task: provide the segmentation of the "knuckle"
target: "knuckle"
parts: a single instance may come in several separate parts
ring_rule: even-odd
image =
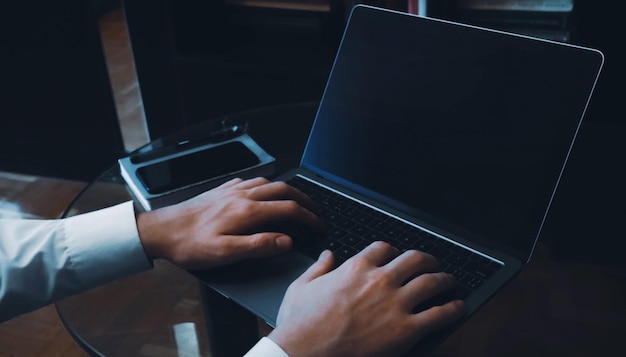
[[[384,249],[390,249],[392,248],[391,245],[386,242],[382,241],[375,241],[369,246],[373,249],[379,250]]]
[[[286,201],[282,201],[283,208],[287,213],[292,214],[296,214],[301,211],[301,207],[296,201],[292,200],[284,200]]]
[[[373,273],[374,277],[373,281],[374,280],[386,285],[394,280],[394,276],[389,271],[380,269],[378,269]]]
[[[441,286],[445,286],[449,284],[450,280],[448,274],[444,273],[429,273],[431,274],[426,274],[424,283],[430,288],[433,288]]]
[[[238,201],[230,202],[228,204],[228,210],[231,214],[235,216],[248,215],[254,208],[254,204],[252,201],[244,200],[236,200]]]
[[[364,287],[368,288],[370,290],[378,291],[382,291],[384,287],[392,286],[394,281],[393,275],[384,270],[377,269],[370,272],[367,277],[367,280]]]
[[[212,249],[211,254],[211,255],[215,257],[219,260],[222,260],[228,257],[231,253],[232,249],[229,245],[230,244],[225,244],[223,245],[217,246]]]
[[[424,253],[416,250],[408,250],[404,253],[407,258],[417,262],[421,262],[425,259]]]
[[[258,206],[258,203],[259,202],[248,199],[243,199],[239,201],[238,207],[246,212],[249,211],[251,211],[254,207]]]
[[[264,250],[271,247],[269,246],[274,243],[264,235],[262,234],[256,234],[258,235],[254,235],[251,244],[251,248],[254,250]]]
[[[276,181],[272,183],[277,186],[280,190],[287,190],[291,187],[286,182],[282,181]]]
[[[264,177],[257,177],[254,179],[257,183],[258,182],[262,184],[267,184],[271,182],[271,181]]]
[[[244,181],[259,182],[263,182],[263,180],[268,180],[261,176],[255,176],[257,177],[253,177],[246,180]]]
[[[367,268],[370,264],[366,257],[361,255],[358,255],[353,257],[344,263],[351,271],[361,271]]]
[[[438,263],[434,257],[434,256],[424,252],[416,250],[410,250],[405,253],[408,253],[410,258],[420,265],[433,265]]]

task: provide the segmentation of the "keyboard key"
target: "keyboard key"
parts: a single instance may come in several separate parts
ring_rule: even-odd
[[[365,239],[371,242],[380,241],[384,240],[385,236],[381,233],[371,230],[364,236]]]
[[[481,279],[486,279],[490,277],[494,272],[493,270],[486,267],[480,264],[475,261],[471,261],[467,263],[462,267],[462,268],[469,273]]]
[[[478,278],[473,277],[469,275],[467,275],[459,281],[459,284],[464,287],[468,288],[472,290],[476,290],[483,282],[483,280]]]
[[[444,260],[451,265],[459,267],[465,265],[463,264],[467,263],[467,258],[464,257],[459,254],[455,251]]]
[[[334,224],[339,221],[343,219],[343,218],[340,214],[336,213],[331,210],[329,210],[328,214],[322,217],[326,222],[332,223]]]
[[[379,231],[383,231],[389,226],[388,223],[382,220],[378,219],[373,219],[368,225],[368,227]]]
[[[364,237],[368,232],[369,234],[370,229],[362,225],[354,225],[350,230],[351,233]]]
[[[348,234],[347,234],[343,240],[343,242],[347,245],[352,246],[350,247],[355,247],[360,244],[363,240],[358,236],[354,234],[350,233]]]
[[[458,268],[449,265],[447,268],[442,268],[445,272],[450,274],[454,276],[457,281],[459,281],[465,277],[466,274],[467,273],[459,268]]]
[[[339,240],[344,237],[348,234],[348,232],[344,230],[339,228],[333,227],[328,232],[328,236],[333,238],[335,240]]]
[[[356,216],[356,221],[361,224],[366,225],[370,222],[371,218],[371,217],[365,214],[362,214],[357,217]]]
[[[342,246],[342,247],[334,251],[335,255],[341,259],[346,260],[355,255],[355,254],[359,252],[355,249],[351,247],[346,246]]]
[[[488,266],[492,261],[489,259],[483,256],[477,254],[473,254],[475,255],[472,255],[471,260],[480,265],[484,266]]]
[[[334,239],[328,239],[324,242],[323,247],[326,249],[328,249],[332,251],[335,251],[342,248],[343,246],[344,245],[340,242]]]
[[[359,212],[357,209],[351,208],[346,208],[342,213],[344,216],[349,218],[353,219],[358,216]]]
[[[434,246],[433,248],[428,251],[428,253],[432,255],[438,260],[443,261],[450,255],[450,251],[445,249],[440,246]]]
[[[412,247],[418,250],[423,252],[427,252],[434,247],[434,244],[433,244],[422,239],[420,239],[420,240],[412,244]]]
[[[341,219],[336,222],[338,226],[342,228],[347,230],[354,226],[357,223],[352,220],[346,218],[342,218],[344,219]]]
[[[401,236],[404,232],[398,228],[394,226],[390,225],[389,227],[385,229],[383,233],[390,238],[395,240],[397,238]]]
[[[407,234],[409,233],[405,233],[396,239],[396,241],[403,245],[410,246],[417,241],[417,238],[414,236]]]

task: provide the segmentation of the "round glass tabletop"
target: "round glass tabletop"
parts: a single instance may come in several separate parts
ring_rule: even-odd
[[[207,338],[207,326],[202,304],[202,287],[193,276],[166,261],[156,260],[152,270],[122,279],[63,300],[56,304],[58,312],[66,327],[80,345],[91,354],[98,356],[210,356]],[[165,145],[169,142],[214,131],[216,127],[241,126],[260,146],[277,159],[276,172],[297,164],[316,111],[317,103],[304,103],[271,107],[228,116],[186,128],[165,138],[156,140],[137,150],[147,150]],[[64,216],[68,217],[100,209],[131,200],[136,200],[120,174],[117,163],[106,171],[80,194],[67,209]],[[137,210],[142,208],[136,204]]]

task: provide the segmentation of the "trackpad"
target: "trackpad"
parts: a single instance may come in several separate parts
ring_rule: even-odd
[[[203,282],[225,296],[231,299],[266,321],[270,326],[275,327],[279,308],[288,286],[306,270],[315,260],[296,252],[292,252],[275,258],[250,260],[219,268],[201,272],[195,271],[191,273]]]

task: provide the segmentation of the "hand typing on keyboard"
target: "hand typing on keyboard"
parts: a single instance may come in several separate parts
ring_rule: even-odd
[[[314,259],[325,249],[333,251],[337,265],[353,256],[374,241],[385,241],[403,252],[411,250],[416,250],[430,254],[438,260],[440,269],[455,276],[458,283],[455,288],[417,307],[416,312],[433,305],[458,298],[464,300],[495,272],[503,266],[463,247],[440,238],[426,231],[331,191],[297,176],[290,179],[288,183],[309,196],[317,206],[316,213],[325,222],[326,230],[323,234],[310,229],[290,230],[290,235],[299,249]]]
[[[149,259],[164,258],[185,269],[205,269],[229,264],[236,261],[253,258],[274,256],[289,251],[292,246],[292,238],[281,231],[259,229],[261,227],[280,222],[289,222],[296,223],[313,231],[320,231],[324,225],[315,214],[315,207],[308,197],[301,192],[281,182],[271,182],[261,177],[248,180],[234,179],[189,200],[157,210],[138,214],[137,225],[143,246]]]
[[[335,269],[333,255],[330,251],[324,251],[316,263],[290,286],[279,311],[277,327],[269,336],[291,356],[361,356],[400,355],[406,352],[423,337],[452,323],[465,315],[463,301],[456,300],[415,313],[414,308],[421,303],[453,287],[456,281],[450,274],[439,272],[438,262],[430,255],[413,250],[400,254],[399,250],[384,242],[375,242]]]

